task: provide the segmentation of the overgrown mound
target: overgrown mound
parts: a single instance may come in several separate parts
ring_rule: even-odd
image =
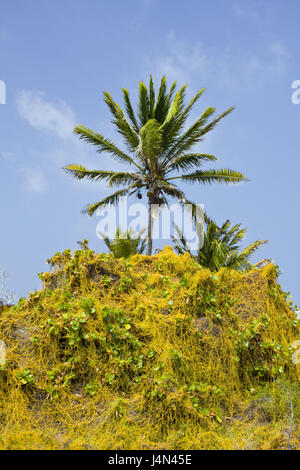
[[[50,261],[51,271],[40,275],[44,289],[33,293],[0,316],[0,339],[6,344],[6,363],[0,369],[0,448],[97,449],[211,449],[300,447],[298,421],[299,411],[297,370],[291,359],[293,352],[292,343],[299,335],[299,322],[277,280],[277,268],[271,264],[244,274],[224,269],[215,274],[201,267],[187,254],[179,257],[167,246],[163,251],[152,257],[137,255],[127,260],[117,260],[106,254],[97,254],[88,249],[58,253]]]

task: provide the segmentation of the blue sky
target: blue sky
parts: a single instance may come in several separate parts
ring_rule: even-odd
[[[39,287],[38,273],[47,269],[45,260],[56,252],[67,248],[76,249],[76,241],[88,238],[93,249],[104,252],[104,245],[96,236],[97,219],[82,215],[80,211],[87,203],[96,201],[108,194],[104,185],[75,183],[60,169],[66,164],[76,162],[92,168],[117,168],[115,162],[106,155],[99,156],[92,148],[81,142],[71,133],[74,125],[82,123],[111,138],[115,136],[108,111],[102,99],[102,91],[110,91],[116,101],[121,102],[121,87],[125,87],[135,96],[139,80],[148,80],[151,71],[156,81],[165,73],[169,82],[188,83],[189,96],[205,86],[206,92],[197,105],[192,117],[196,118],[209,105],[221,112],[233,104],[237,109],[219,125],[201,145],[201,151],[214,154],[220,159],[213,167],[228,167],[244,172],[250,182],[236,186],[187,187],[187,194],[198,203],[203,203],[209,214],[220,223],[229,218],[248,227],[247,245],[257,239],[269,239],[268,243],[252,259],[272,258],[280,266],[282,273],[280,280],[285,290],[291,291],[296,303],[300,303],[298,284],[300,220],[297,216],[299,196],[300,105],[291,104],[292,82],[300,78],[299,26],[300,4],[298,0],[216,0],[212,3],[200,0],[130,0],[126,1],[76,0],[57,1],[13,0],[0,5],[0,78],[7,86],[6,105],[0,105],[0,181],[2,225],[0,251],[0,269],[5,268],[10,274],[10,286],[20,297]]]

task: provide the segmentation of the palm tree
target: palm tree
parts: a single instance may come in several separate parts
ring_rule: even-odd
[[[256,241],[239,253],[239,248],[240,241],[245,237],[246,229],[241,229],[241,224],[236,224],[232,228],[230,220],[226,220],[224,224],[220,227],[213,221],[205,216],[206,228],[204,233],[203,244],[197,251],[195,258],[201,266],[205,267],[213,271],[217,271],[222,267],[233,269],[239,271],[246,271],[252,267],[249,261],[249,257],[259,248],[268,241],[266,240],[260,240]],[[174,247],[178,254],[183,254],[189,250],[188,243],[179,227],[175,225],[178,238],[172,237],[176,247]],[[198,231],[202,228],[198,226],[203,223],[194,219]]]
[[[120,226],[116,232],[115,237],[112,241],[106,236],[102,235],[106,245],[113,254],[115,258],[127,258],[132,255],[137,254],[141,254],[144,252],[146,245],[146,240],[142,238],[142,236],[146,230],[142,229],[138,234],[135,234],[133,230],[129,229],[122,232]]]
[[[192,148],[204,138],[206,134],[212,130],[218,122],[235,108],[230,108],[215,118],[210,120],[215,111],[215,108],[208,107],[193,124],[185,128],[186,121],[190,114],[191,110],[202,94],[204,89],[199,90],[186,106],[184,105],[186,85],[176,92],[176,81],[168,91],[165,75],[161,80],[159,91],[156,98],[152,77],[150,76],[149,90],[143,82],[139,82],[139,98],[136,115],[130,100],[129,94],[126,89],[122,89],[126,114],[114,100],[108,92],[104,92],[104,99],[113,117],[112,123],[116,126],[118,132],[124,139],[128,152],[123,151],[110,140],[82,125],[75,127],[74,131],[83,140],[94,145],[99,153],[106,152],[119,162],[124,163],[132,167],[132,171],[87,170],[84,166],[76,164],[67,165],[64,169],[75,178],[96,181],[107,181],[109,187],[120,187],[117,191],[100,201],[90,205],[84,211],[91,216],[98,208],[117,203],[121,196],[136,194],[141,200],[143,191],[146,195],[149,209],[148,214],[147,254],[152,255],[152,228],[155,215],[154,205],[162,206],[167,203],[167,197],[176,199],[183,203],[189,203],[184,193],[176,184],[176,179],[184,182],[209,184],[214,182],[235,183],[247,180],[243,174],[229,169],[209,170],[201,169],[204,162],[218,160],[214,155],[199,153],[191,153]]]

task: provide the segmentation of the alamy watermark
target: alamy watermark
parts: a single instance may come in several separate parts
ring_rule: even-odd
[[[293,104],[299,104],[300,102],[300,80],[294,80],[291,85],[291,88],[295,90],[292,94],[291,96],[291,100]]]
[[[0,104],[6,104],[6,85],[4,81],[2,80],[0,80]]]
[[[152,240],[170,240],[173,236],[177,236],[175,225],[187,241],[189,249],[193,251],[202,248],[204,239],[204,205],[200,204],[194,204],[175,203],[167,207],[155,204],[151,204]],[[121,197],[117,206],[110,206],[106,208],[97,210],[96,215],[101,218],[96,227],[96,233],[98,238],[103,239],[103,235],[110,238],[114,238],[117,228],[121,227],[122,231],[131,230],[137,233],[143,229],[147,229],[149,221],[149,205],[142,203],[137,203],[128,205],[127,197]],[[192,213],[194,214],[197,222],[196,225],[193,221]]]

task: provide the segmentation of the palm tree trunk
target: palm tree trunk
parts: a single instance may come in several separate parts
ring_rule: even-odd
[[[148,214],[148,230],[147,247],[147,255],[151,256],[152,254],[152,207],[151,200],[149,197],[148,203],[149,207]]]

